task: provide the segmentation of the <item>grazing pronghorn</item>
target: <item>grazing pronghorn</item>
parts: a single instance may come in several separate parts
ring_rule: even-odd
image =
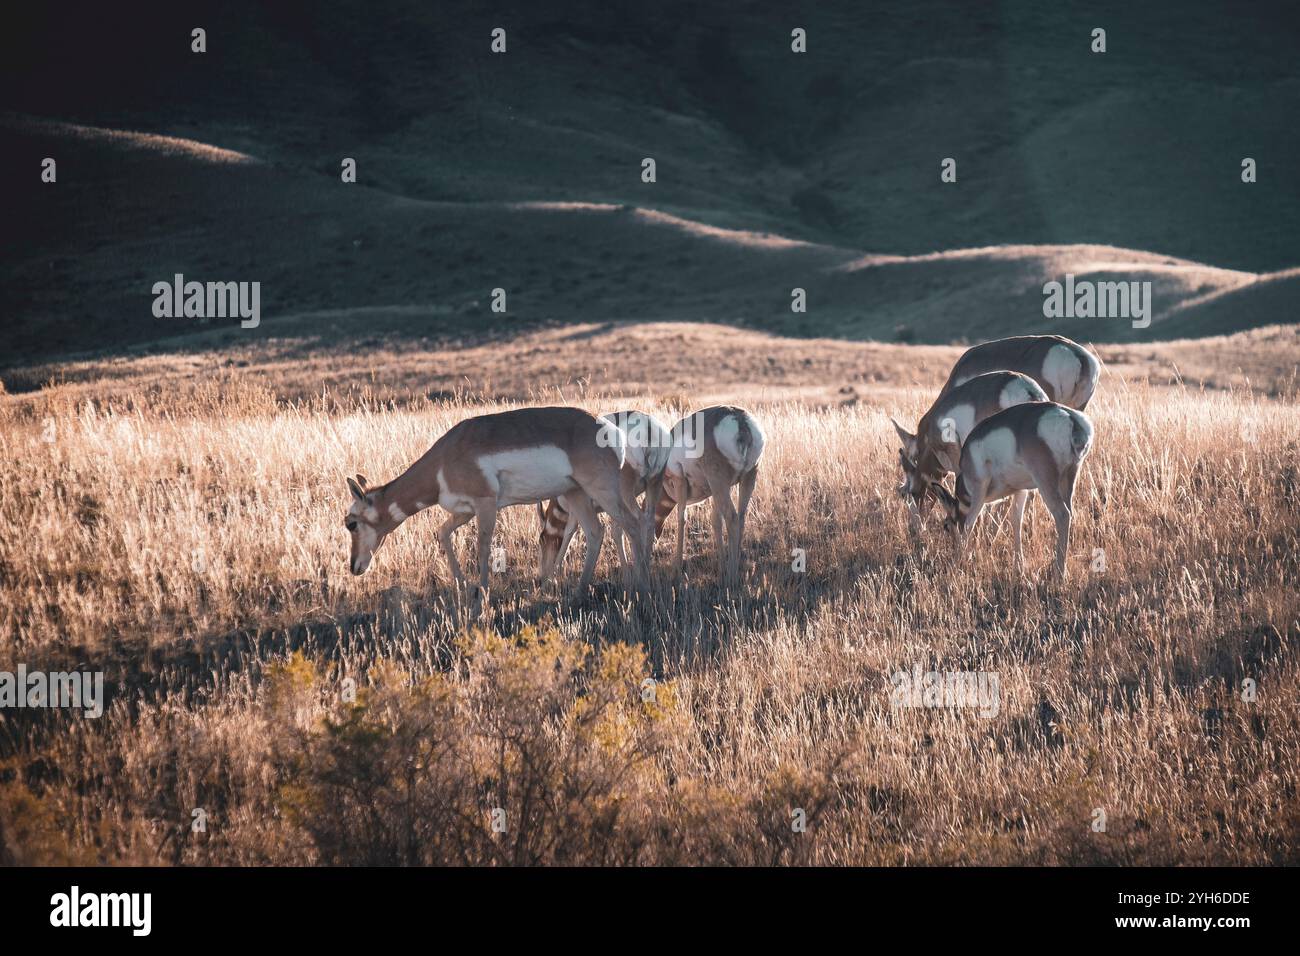
[[[477,517],[480,588],[487,590],[491,539],[500,507],[532,503],[577,491],[569,500],[590,542],[580,587],[589,585],[604,535],[601,523],[592,505],[593,500],[632,535],[637,527],[620,497],[620,471],[624,458],[624,436],[617,427],[577,408],[542,406],[468,418],[452,427],[417,461],[400,476],[381,487],[367,488],[365,478],[347,479],[354,500],[344,522],[351,535],[351,572],[359,575],[367,569],[378,546],[403,520],[436,503],[452,514],[437,532],[457,586],[465,583],[452,546],[452,531]]]
[[[1072,512],[1072,499],[1080,465],[1091,448],[1094,427],[1084,413],[1054,402],[1036,402],[1013,406],[988,417],[971,431],[961,451],[955,497],[936,481],[932,486],[949,515],[943,526],[959,540],[971,527],[984,504],[1014,494],[1012,516],[1017,567],[1022,563],[1021,521],[1029,489],[1037,489],[1057,525],[1056,572],[1064,578]]]
[[[620,476],[620,490],[624,504],[640,521],[639,537],[633,543],[634,555],[643,554],[648,558],[652,544],[653,517],[662,493],[663,473],[673,441],[669,429],[649,413],[630,410],[600,416],[619,427],[625,436],[625,457]],[[578,518],[569,506],[566,494],[550,501],[545,508],[538,504],[541,527],[539,538],[539,578],[544,583],[560,567],[571,538],[578,524]],[[622,527],[614,525],[615,542],[620,563],[625,564]],[[644,493],[644,505],[637,506],[637,497]]]
[[[663,494],[655,513],[655,530],[657,538],[673,509],[678,507],[676,569],[680,573],[684,559],[685,511],[687,506],[711,497],[713,501],[713,526],[719,557],[720,577],[733,579],[739,576],[741,544],[746,516],[758,474],[758,465],[765,443],[765,437],[758,423],[748,411],[734,406],[713,406],[689,414],[676,424],[672,431],[673,445],[664,471]],[[730,488],[739,484],[738,507],[732,503]]]
[[[988,342],[969,348],[957,361],[940,393],[941,397],[951,390],[983,373],[1006,370],[1019,372],[1035,380],[1045,392],[1049,400],[1083,411],[1094,393],[1101,365],[1091,351],[1067,338],[1054,335],[1014,336]]]
[[[1005,370],[980,374],[941,394],[921,419],[914,435],[890,419],[903,443],[898,454],[905,478],[898,491],[906,500],[915,519],[923,518],[934,498],[931,486],[958,469],[961,449],[972,429],[982,421],[1004,409],[1029,402],[1048,400],[1044,390],[1030,377],[1018,372]]]

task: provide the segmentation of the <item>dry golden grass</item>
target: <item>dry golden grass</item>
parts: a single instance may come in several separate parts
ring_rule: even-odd
[[[401,405],[468,394],[487,399],[584,401],[590,387],[629,395],[680,396],[696,401],[725,400],[740,388],[768,399],[789,398],[808,404],[837,405],[856,396],[879,403],[887,388],[929,387],[942,382],[964,347],[792,338],[714,324],[683,322],[572,324],[526,332],[507,339],[412,341],[413,330],[399,324],[415,324],[419,309],[392,307],[371,309],[362,317],[344,310],[287,317],[278,326],[290,330],[280,337],[253,339],[236,329],[212,330],[172,341],[173,353],[88,359],[5,371],[6,388],[15,394],[2,406],[9,417],[37,419],[89,401],[97,407],[152,410],[186,417],[212,414],[215,393],[249,394],[254,386],[266,390],[266,403],[316,399],[328,394],[327,408],[348,407],[363,400]],[[1276,397],[1295,398],[1299,385],[1300,325],[1266,327],[1214,338],[1096,346],[1105,364],[1104,379],[1217,388],[1243,388]],[[336,327],[348,318],[375,324],[381,331],[359,343]],[[667,351],[670,363],[650,360]]]
[[[118,689],[104,717],[5,712],[0,728],[0,857],[28,862],[767,863],[1272,863],[1300,861],[1300,677],[1293,649],[1299,636],[1300,426],[1295,398],[1150,385],[1139,375],[1108,375],[1091,409],[1098,437],[1078,487],[1069,580],[1047,579],[1052,523],[1036,505],[1023,578],[1011,570],[1009,541],[987,529],[962,561],[936,533],[914,549],[898,500],[890,412],[913,422],[946,370],[936,349],[915,386],[906,346],[893,346],[879,376],[840,393],[826,343],[785,343],[779,381],[727,370],[650,390],[637,372],[569,397],[597,411],[632,401],[666,417],[722,395],[753,409],[769,434],[746,542],[747,587],[719,589],[705,509],[692,511],[686,581],[672,585],[663,553],[651,594],[627,595],[607,554],[594,596],[574,601],[575,547],[564,591],[534,592],[536,514],[523,507],[504,512],[496,540],[510,560],[481,618],[451,594],[430,515],[418,515],[387,542],[366,577],[347,574],[343,474],[392,478],[457,419],[504,406],[466,398],[369,401],[355,391],[285,402],[252,365],[211,383],[110,382],[111,400],[86,404],[96,380],[5,400],[0,516],[10,531],[0,544],[0,669],[101,666]],[[997,673],[1001,711],[891,710],[890,675],[911,669]],[[523,377],[541,360],[501,345],[491,360]],[[584,342],[590,367],[630,365],[629,356]],[[190,831],[193,809],[208,812],[207,833]],[[340,697],[345,677],[360,687],[355,703]],[[806,549],[807,571],[792,570],[793,548]],[[505,810],[506,833],[490,829],[495,807]],[[795,809],[807,811],[806,833],[791,828]],[[468,528],[457,537],[465,562],[473,545]],[[1257,682],[1257,700],[1242,699],[1244,679]],[[560,384],[539,371],[533,386]]]

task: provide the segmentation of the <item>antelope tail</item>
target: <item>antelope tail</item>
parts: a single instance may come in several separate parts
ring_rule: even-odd
[[[1078,413],[1071,415],[1072,421],[1071,439],[1073,448],[1080,458],[1089,450],[1093,437],[1093,429],[1088,419]]]

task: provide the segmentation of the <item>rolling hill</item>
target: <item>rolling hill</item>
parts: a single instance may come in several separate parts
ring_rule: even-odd
[[[1048,329],[1098,342],[1214,334],[1296,320],[1300,291],[1295,270],[1265,275],[1213,267],[1148,252],[1093,245],[1009,245],[907,256],[876,254],[761,232],[717,227],[648,207],[579,202],[446,202],[414,199],[189,140],[9,117],[5,137],[28,155],[59,156],[61,182],[24,195],[13,211],[19,233],[52,238],[8,251],[3,272],[14,314],[9,364],[151,342],[165,349],[169,339],[198,331],[198,320],[154,318],[152,284],[180,273],[191,279],[260,281],[264,324],[239,336],[290,335],[284,317],[327,310],[389,308],[386,331],[419,337],[503,331],[556,321],[715,321],[790,334],[941,343]],[[1123,319],[1044,319],[1042,285],[1067,273],[1099,281],[1151,281],[1155,309],[1151,329],[1135,329]],[[507,312],[498,315],[488,308],[492,288],[507,290]],[[333,323],[331,333],[345,338],[375,331]],[[793,288],[807,291],[807,313],[791,311]]]
[[[197,280],[261,282],[265,337],[288,315],[381,307],[404,318],[388,330],[413,337],[497,333],[553,322],[676,320],[720,322],[796,335],[944,343],[1048,328],[1090,340],[1131,341],[1213,334],[1296,320],[1300,182],[1285,172],[1300,150],[1300,84],[1294,77],[1295,17],[1266,3],[1235,12],[1162,3],[1108,8],[1011,2],[975,7],[942,3],[822,4],[808,10],[744,1],[705,11],[688,4],[572,3],[561,8],[520,3],[328,3],[185,7],[145,2],[130,26],[94,3],[18,12],[0,61],[5,209],[0,244],[9,347],[0,367],[172,339],[195,326],[151,316],[151,284],[180,273]],[[1152,281],[1156,316],[1149,330],[1118,321],[1044,319],[1041,284],[1070,271],[1080,278]],[[1089,53],[1088,32],[1099,22],[1108,30],[1108,52]],[[489,54],[489,31],[504,23],[509,52]],[[939,183],[939,159],[958,158],[958,183]],[[790,52],[791,24],[808,30],[808,53]],[[40,161],[58,159],[58,183],[39,183]],[[1259,182],[1240,182],[1241,157],[1258,160]],[[343,156],[358,160],[358,183],[339,182]],[[493,288],[508,290],[505,316],[486,308]],[[207,29],[208,52],[190,53],[190,29]],[[640,182],[641,160],[656,158],[657,182]],[[808,312],[790,312],[794,287],[807,290]],[[365,338],[372,330],[334,323],[334,335]]]

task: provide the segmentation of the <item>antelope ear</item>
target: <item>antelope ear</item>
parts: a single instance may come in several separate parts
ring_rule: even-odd
[[[916,440],[916,436],[909,432],[898,423],[891,417],[890,420],[898,435],[903,442],[905,447],[911,448]]]
[[[348,478],[347,481],[348,486],[354,498],[358,500],[364,500],[365,494],[363,487],[353,478]]]
[[[369,485],[368,479],[360,474],[355,475],[356,480],[359,485],[363,490],[368,489]]]

